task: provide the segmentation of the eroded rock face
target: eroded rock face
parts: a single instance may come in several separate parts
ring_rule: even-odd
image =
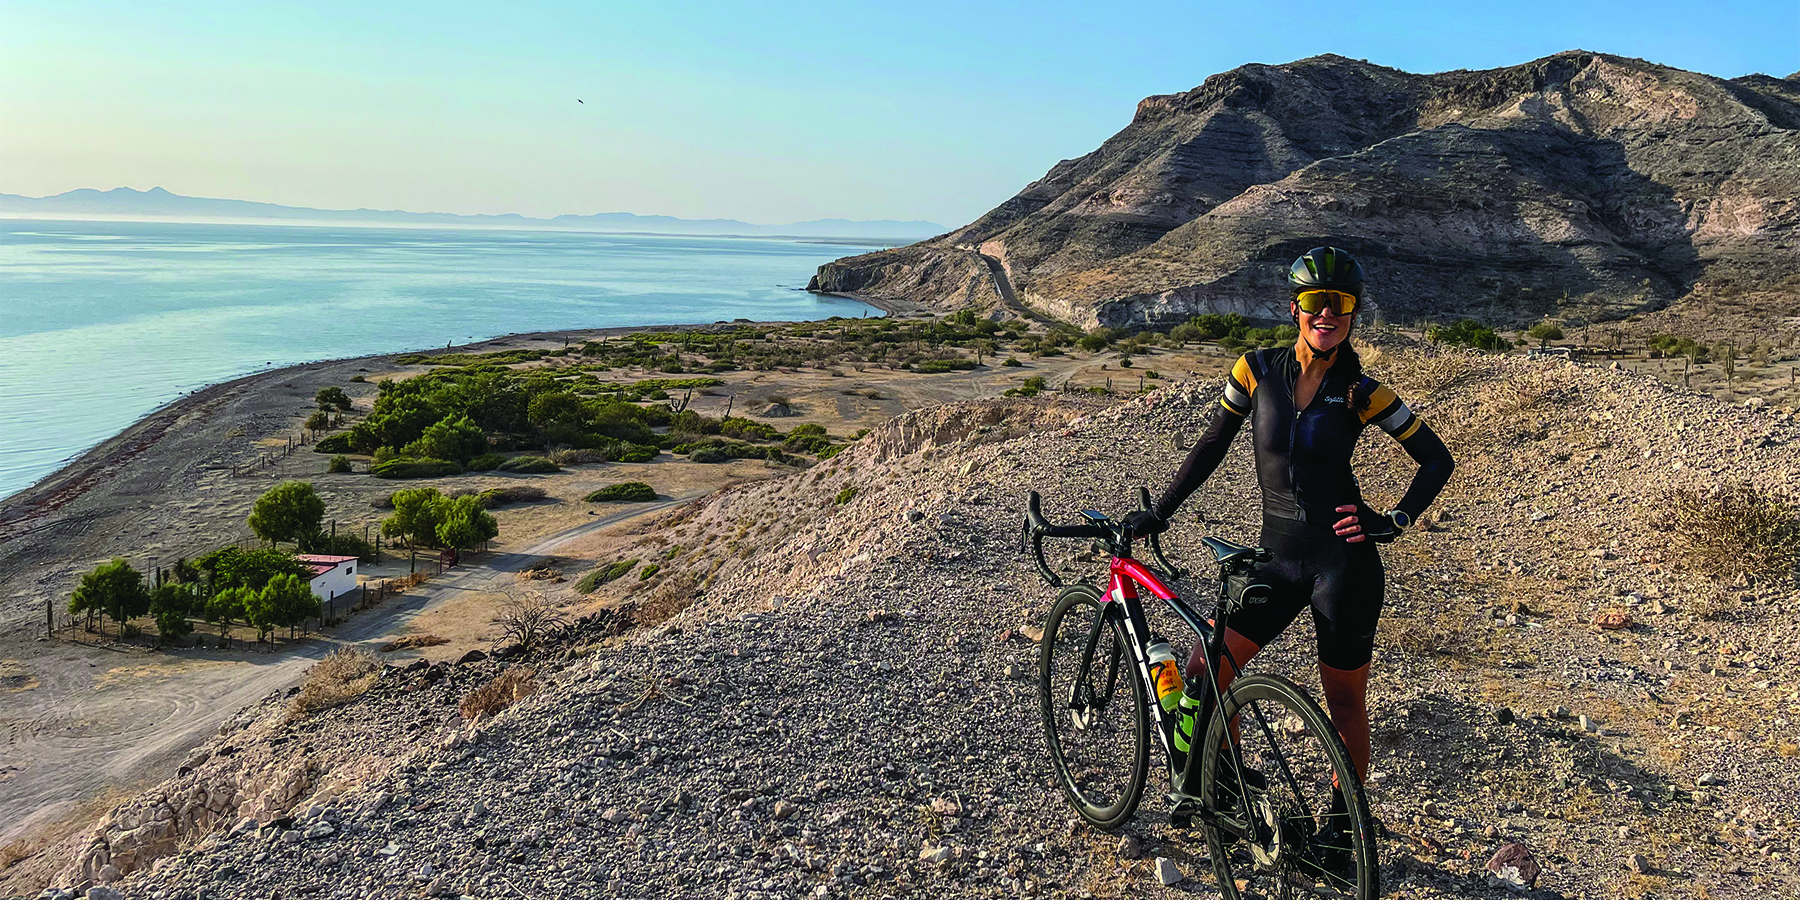
[[[813,289],[909,300],[945,308],[983,305],[997,290],[982,258],[1001,261],[1020,302],[1083,325],[1160,325],[1209,311],[1285,319],[1284,267],[1307,248],[1328,241],[1351,248],[1365,264],[1379,310],[1391,318],[1452,318],[1476,314],[1500,325],[1573,312],[1590,319],[1663,308],[1708,283],[1737,290],[1793,290],[1791,258],[1800,199],[1800,81],[1755,75],[1728,81],[1630,59],[1575,51],[1504,69],[1417,75],[1328,55],[1279,66],[1250,65],[1214,76],[1190,92],[1145,99],[1131,124],[1087,156],[1065,161],[979,220],[940,239],[829,263],[815,276]]]

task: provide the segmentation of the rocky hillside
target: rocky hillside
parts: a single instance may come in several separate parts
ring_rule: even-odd
[[[1286,318],[1281,277],[1299,252],[1328,241],[1353,249],[1369,271],[1376,308],[1391,320],[1446,319],[1475,314],[1496,325],[1533,321],[1549,313],[1592,321],[1665,307],[1699,291],[1733,294],[1771,292],[1784,311],[1799,308],[1795,230],[1800,212],[1800,75],[1726,80],[1619,57],[1573,50],[1512,68],[1417,75],[1330,55],[1277,66],[1251,65],[1213,76],[1192,91],[1142,100],[1131,123],[1087,156],[1061,162],[1004,204],[956,232],[911,246],[848,258],[821,267],[810,288],[955,307],[996,301],[995,281],[1037,310],[1084,325],[1169,323],[1203,311]]]
[[[1154,795],[1122,836],[1078,826],[1054,785],[1044,754],[1032,677],[1037,627],[1050,599],[1015,544],[1023,493],[1035,487],[1061,517],[1087,506],[1122,511],[1137,483],[1161,484],[1216,405],[1217,384],[1193,382],[1120,403],[1020,400],[949,405],[901,417],[815,469],[721,493],[663,518],[620,554],[663,564],[653,578],[615,581],[621,613],[592,619],[563,643],[527,656],[378,670],[368,693],[348,705],[297,718],[279,695],[237,717],[167,783],[128,802],[89,831],[6,872],[12,890],[108,883],[125,897],[731,897],[1174,896],[1211,893],[1202,840],[1171,829]],[[1800,426],[1782,415],[1718,402],[1619,372],[1564,363],[1368,348],[1364,358],[1440,430],[1463,464],[1439,505],[1414,533],[1383,551],[1391,580],[1375,666],[1373,807],[1390,832],[1380,849],[1396,896],[1508,897],[1484,880],[1483,865],[1502,843],[1523,844],[1543,868],[1536,896],[1778,897],[1794,892],[1800,840],[1799,634],[1791,579],[1726,581],[1689,573],[1668,537],[1668,490],[1743,479],[1767,491],[1793,483]],[[1245,441],[1183,513],[1168,542],[1192,560],[1202,533],[1254,541],[1255,485]],[[1395,445],[1371,434],[1358,465],[1371,499],[1397,496],[1411,468]],[[457,710],[475,689],[506,673],[538,689],[498,715],[467,723]],[[1316,684],[1305,618],[1255,663]],[[1625,611],[1632,627],[1606,632],[1591,625],[1598,610]],[[1156,860],[1167,859],[1187,878],[1165,887]],[[1065,547],[1070,572],[1097,571]]]

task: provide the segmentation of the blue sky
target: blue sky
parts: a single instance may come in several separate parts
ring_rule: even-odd
[[[1278,63],[1329,52],[1416,72],[1510,66],[1572,47],[1614,53],[1725,77],[1800,71],[1800,3],[1516,2],[1499,5],[1398,2],[1311,4],[1193,3],[768,2],[550,3],[0,3],[0,192],[40,195],[80,187],[136,187],[309,206],[545,215],[615,211],[782,222],[821,217],[927,219],[958,226],[1005,199],[1060,159],[1086,153],[1127,123],[1139,98],[1191,88],[1211,74],[1249,62]]]

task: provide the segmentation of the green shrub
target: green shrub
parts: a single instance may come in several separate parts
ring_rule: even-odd
[[[939,374],[954,371],[964,371],[976,369],[976,364],[970,359],[934,359],[926,360],[913,364],[913,370],[918,373],[929,374]]]
[[[507,457],[498,453],[484,453],[473,458],[466,465],[467,471],[490,471],[502,465],[507,461]]]
[[[334,474],[351,473],[353,469],[351,460],[347,456],[339,455],[334,457],[328,462],[327,474]]]
[[[720,422],[720,432],[724,437],[742,440],[758,440],[773,441],[782,439],[781,433],[771,425],[740,417],[731,417]]]
[[[820,436],[825,436],[827,432],[824,426],[814,423],[806,423],[794,427],[789,433],[789,437],[813,435]]]
[[[821,461],[833,458],[847,448],[847,444],[831,444],[817,451],[815,455]]]
[[[816,434],[799,434],[795,433],[785,440],[782,445],[783,449],[792,452],[816,454],[833,445],[828,437]]]
[[[1090,334],[1079,338],[1076,342],[1077,346],[1088,352],[1098,352],[1106,349],[1110,342],[1103,334]]]
[[[314,451],[319,453],[342,454],[356,452],[356,448],[353,441],[353,432],[345,431],[325,437],[315,442]]]
[[[691,452],[688,456],[690,462],[709,464],[724,463],[737,458],[724,450],[716,448],[705,448]]]
[[[646,581],[655,575],[662,567],[658,564],[649,564],[642,568],[639,573],[639,581]]]
[[[497,468],[501,471],[523,474],[545,474],[560,471],[560,467],[554,462],[546,458],[533,456],[523,456],[510,459]]]
[[[392,479],[433,478],[461,474],[463,468],[455,462],[445,460],[396,458],[372,465],[370,472],[377,477]]]
[[[1434,325],[1428,327],[1426,333],[1427,339],[1435,343],[1465,346],[1488,352],[1494,352],[1504,348],[1506,342],[1492,330],[1481,325],[1473,319],[1463,319],[1450,326]]]
[[[1000,365],[1003,367],[1007,367],[1011,368],[1022,367],[1022,363],[1015,358],[1009,357]]]
[[[657,495],[653,488],[642,482],[626,482],[609,485],[594,491],[587,495],[585,499],[590,502],[624,501],[629,502],[643,502],[656,500]]]
[[[361,374],[357,374],[350,377],[349,381],[353,383],[365,383],[367,380],[365,376]]]
[[[544,489],[527,484],[485,490],[476,495],[478,501],[485,510],[515,503],[537,502],[545,499],[548,495]]]
[[[622,577],[638,564],[639,559],[619,560],[606,566],[594,569],[577,581],[575,588],[582,593],[591,593],[601,586]]]
[[[629,444],[625,450],[619,455],[618,461],[634,463],[649,462],[655,459],[660,453],[660,448],[639,444]]]
[[[838,492],[834,498],[834,502],[838,505],[843,505],[849,503],[856,493],[856,488],[852,486],[847,486]]]

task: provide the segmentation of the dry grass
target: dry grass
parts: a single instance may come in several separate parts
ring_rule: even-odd
[[[301,691],[290,704],[290,712],[298,717],[346,703],[366,693],[379,679],[383,664],[370,652],[345,648],[334,652],[313,666],[308,672],[307,679]]]
[[[449,639],[433,634],[423,634],[404,637],[387,643],[378,648],[378,652],[385,653],[436,646],[449,643]]]
[[[1468,628],[1449,616],[1439,616],[1427,619],[1393,615],[1386,618],[1378,634],[1378,641],[1412,655],[1466,658],[1474,652]]]
[[[526,569],[515,574],[517,579],[523,581],[548,581],[552,583],[559,583],[564,580],[560,569],[548,566]]]
[[[1667,514],[1668,524],[1676,557],[1689,568],[1711,576],[1791,577],[1800,558],[1800,517],[1795,508],[1782,498],[1744,482],[1732,482],[1706,490],[1678,489],[1670,493]]]
[[[486,716],[494,715],[520,700],[537,692],[539,687],[535,679],[535,669],[524,667],[515,667],[504,672],[491,681],[477,688],[464,697],[458,706],[463,718],[470,721]]]
[[[698,591],[698,583],[693,576],[685,572],[680,572],[668,576],[653,590],[648,598],[640,602],[631,617],[638,625],[648,627],[661,624],[683,611],[693,603]]]

